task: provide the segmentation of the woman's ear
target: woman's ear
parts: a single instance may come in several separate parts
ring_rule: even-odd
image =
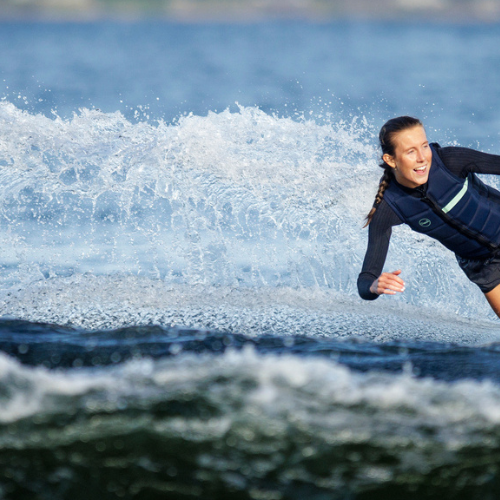
[[[396,164],[394,159],[391,155],[387,154],[384,154],[382,158],[384,162],[390,166],[390,167],[395,169],[396,168]]]

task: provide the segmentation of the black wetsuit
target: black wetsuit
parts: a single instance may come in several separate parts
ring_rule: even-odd
[[[361,297],[367,300],[374,300],[380,296],[369,291],[370,287],[382,272],[386,258],[393,226],[404,223],[383,199],[377,208],[369,227],[368,246],[363,264],[362,270],[358,278],[358,290]],[[469,173],[495,174],[500,175],[500,156],[481,152],[466,148],[458,147],[447,147],[441,148],[437,144],[433,144],[434,149],[437,153],[448,170],[459,177],[466,178]],[[391,182],[395,182],[394,178]]]

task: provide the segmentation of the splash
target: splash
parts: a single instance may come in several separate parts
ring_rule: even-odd
[[[82,109],[70,119],[30,114],[3,100],[0,105],[0,217],[2,260],[0,272],[4,315],[17,315],[23,307],[30,319],[46,316],[52,307],[62,309],[58,296],[70,295],[76,281],[87,293],[93,293],[91,284],[98,278],[108,293],[100,294],[94,312],[117,302],[116,279],[126,283],[135,277],[147,280],[153,290],[184,288],[192,303],[217,289],[227,296],[234,290],[247,291],[255,299],[262,293],[271,299],[276,290],[298,291],[313,296],[318,291],[357,302],[356,282],[366,246],[366,230],[361,229],[363,217],[371,206],[379,174],[373,132],[366,120],[318,123],[308,118],[292,119],[269,115],[256,108],[239,107],[238,113],[228,110],[203,116],[186,115],[171,123],[130,122],[121,114]],[[396,228],[392,252],[387,265],[404,268],[409,291],[398,300],[420,308],[481,318],[486,310],[481,294],[470,286],[450,255],[430,240],[421,241],[405,228]],[[142,297],[129,297],[129,303],[151,304],[151,298],[136,290]],[[36,302],[15,302],[15,297],[37,294]],[[73,301],[74,310],[84,303],[84,299]],[[67,313],[58,322],[71,322]]]

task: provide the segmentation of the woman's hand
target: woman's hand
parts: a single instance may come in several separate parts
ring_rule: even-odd
[[[394,295],[398,292],[403,292],[405,289],[405,285],[403,280],[398,276],[401,274],[401,270],[398,270],[391,273],[382,273],[379,278],[374,281],[370,288],[370,291],[378,295],[385,294]]]

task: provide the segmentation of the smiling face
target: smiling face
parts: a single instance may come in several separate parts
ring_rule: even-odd
[[[424,184],[427,182],[432,161],[432,152],[428,142],[424,128],[420,124],[396,133],[392,136],[392,143],[394,146],[394,157],[388,154],[384,154],[383,159],[393,170],[396,180],[402,185],[411,188],[415,188]]]

